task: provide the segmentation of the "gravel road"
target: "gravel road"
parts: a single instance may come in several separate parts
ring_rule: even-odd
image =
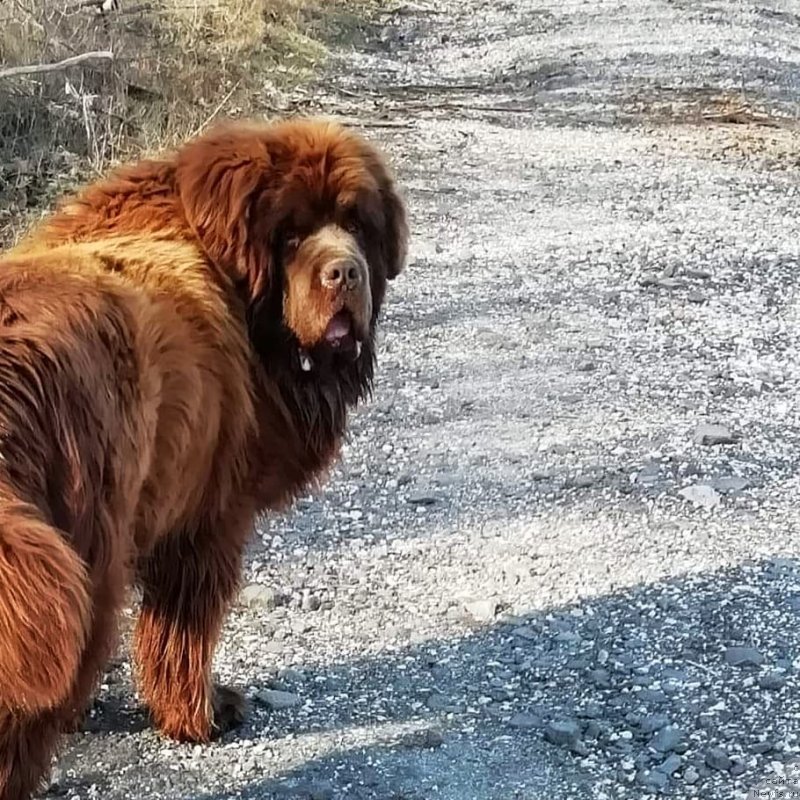
[[[254,706],[248,725],[207,748],[162,742],[145,723],[125,657],[111,670],[86,730],[71,738],[48,796],[196,800],[515,800],[668,797],[732,800],[800,777],[800,590],[798,365],[800,340],[797,102],[800,97],[800,3],[684,0],[564,0],[560,2],[451,0],[398,8],[339,44],[332,67],[317,84],[282,100],[286,110],[317,110],[355,121],[390,152],[410,202],[414,235],[410,267],[389,293],[374,401],[356,414],[344,460],[324,490],[287,516],[264,521],[254,544],[241,605],[231,617],[218,658],[219,677],[245,689]]]

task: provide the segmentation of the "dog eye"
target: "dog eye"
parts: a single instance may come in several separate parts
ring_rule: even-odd
[[[300,239],[299,235],[295,234],[291,234],[284,239],[284,251],[288,254],[292,254],[296,252],[300,245]]]
[[[346,222],[344,227],[347,232],[354,236],[360,235],[361,231],[361,225],[357,219],[351,219]]]

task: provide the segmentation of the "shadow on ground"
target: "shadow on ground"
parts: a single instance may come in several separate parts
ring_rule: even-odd
[[[228,736],[222,746],[251,747],[256,776],[221,790],[173,795],[201,800],[289,798],[454,798],[538,797],[548,786],[548,770],[569,761],[580,783],[563,789],[591,791],[633,781],[681,797],[689,786],[728,783],[731,791],[756,782],[774,768],[797,757],[800,726],[796,712],[800,691],[796,667],[800,654],[800,561],[776,559],[719,571],[685,576],[497,623],[459,639],[430,641],[372,657],[284,675],[278,685],[303,699],[299,708],[269,713],[257,706],[248,728]],[[270,747],[288,736],[300,741],[314,733],[321,752],[285,774],[270,776]],[[94,729],[110,737],[121,712],[118,706],[101,709]],[[86,776],[102,790],[108,776]]]

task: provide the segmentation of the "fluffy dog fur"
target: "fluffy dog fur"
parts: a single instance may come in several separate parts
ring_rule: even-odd
[[[237,589],[243,549],[258,511],[282,508],[323,474],[337,454],[348,410],[370,391],[374,360],[373,335],[387,284],[404,266],[407,233],[404,208],[381,156],[360,137],[333,124],[311,120],[273,124],[228,124],[186,145],[170,158],[131,165],[69,200],[21,245],[0,259],[0,800],[25,800],[44,778],[60,732],[77,724],[114,644],[116,616],[129,583],[140,583],[143,599],[134,642],[140,690],[160,731],[181,741],[204,742],[241,718],[240,696],[211,684],[210,665],[224,615]]]

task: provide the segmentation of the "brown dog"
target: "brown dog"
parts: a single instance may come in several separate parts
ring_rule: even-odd
[[[160,731],[182,741],[203,742],[241,718],[241,697],[210,682],[210,666],[221,624],[238,585],[243,549],[258,510],[282,508],[324,473],[336,456],[349,409],[370,391],[374,361],[374,332],[387,284],[403,268],[408,233],[403,205],[380,155],[356,134],[322,121],[292,121],[276,124],[229,124],[184,146],[172,158],[135,164],[84,190],[0,261],[0,800],[24,800],[44,780],[59,733],[79,720],[114,643],[115,621],[127,585],[135,579],[144,594],[134,642],[140,688]]]

